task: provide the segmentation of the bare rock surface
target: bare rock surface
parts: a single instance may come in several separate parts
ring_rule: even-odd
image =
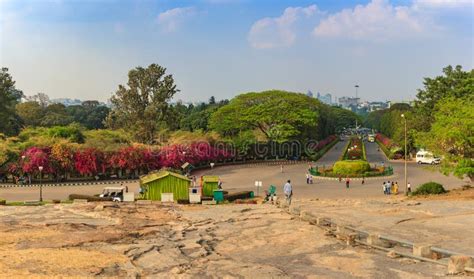
[[[399,278],[431,278],[445,275],[446,271],[442,266],[390,258],[383,253],[361,247],[348,246],[332,237],[324,236],[325,231],[300,220],[280,209],[270,205],[248,205],[186,206],[153,204],[105,204],[97,210],[98,203],[33,207],[3,207],[0,213],[0,275],[7,277],[68,277],[72,276],[182,278]]]

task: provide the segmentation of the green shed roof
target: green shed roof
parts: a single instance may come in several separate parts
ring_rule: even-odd
[[[207,176],[203,176],[203,182],[217,182],[219,181],[219,177],[217,176],[213,176],[205,175]]]
[[[171,175],[178,178],[189,181],[191,181],[190,179],[183,175],[179,174],[169,171],[157,171],[159,172],[154,172],[144,176],[140,177],[140,180],[141,184],[145,184],[165,177]]]

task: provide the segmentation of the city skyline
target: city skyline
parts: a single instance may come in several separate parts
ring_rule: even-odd
[[[126,84],[128,71],[134,67],[157,63],[167,68],[181,91],[175,98],[192,102],[207,100],[211,96],[221,99],[229,99],[244,92],[277,89],[305,93],[308,89],[331,94],[338,97],[355,95],[354,84],[360,85],[359,97],[372,101],[415,99],[417,88],[422,88],[423,77],[440,75],[442,67],[460,64],[466,69],[473,68],[472,1],[423,0],[405,1],[249,1],[241,0],[163,1],[108,1],[86,2],[52,1],[0,1],[1,44],[0,59],[2,67],[8,67],[19,87],[27,96],[42,92],[53,98],[92,99],[105,102],[120,84]]]

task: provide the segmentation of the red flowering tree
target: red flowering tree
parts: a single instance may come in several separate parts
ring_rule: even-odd
[[[42,173],[53,173],[53,169],[51,165],[50,154],[52,150],[48,147],[43,148],[35,147],[30,147],[21,153],[20,160],[21,169],[25,173],[32,174],[36,174],[40,172],[38,168],[43,167]]]
[[[160,162],[159,158],[158,153],[151,150],[147,148],[135,147],[131,146],[122,148],[118,151],[110,155],[108,162],[109,166],[114,169],[123,170],[130,172],[148,171],[158,169],[160,166]]]
[[[75,152],[74,157],[74,165],[77,172],[82,175],[86,175],[90,176],[95,175],[101,172],[104,173],[106,170],[106,166],[103,152],[93,148],[86,148],[88,149],[79,150]]]

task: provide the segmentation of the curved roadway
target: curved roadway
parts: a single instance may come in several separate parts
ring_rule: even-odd
[[[272,184],[277,186],[277,194],[282,194],[282,186],[289,178],[293,183],[295,198],[350,198],[383,197],[381,184],[386,178],[367,179],[365,185],[362,185],[360,180],[352,180],[350,189],[346,189],[344,184],[334,180],[315,179],[313,184],[306,184],[307,163],[291,165],[285,165],[283,174],[279,165],[267,166],[253,166],[249,165],[216,167],[212,170],[204,170],[196,173],[197,176],[206,174],[219,175],[223,183],[223,188],[228,191],[257,190],[254,185],[256,180],[262,181],[264,186],[259,190],[260,194]],[[413,188],[425,182],[434,181],[440,182],[448,189],[456,188],[469,183],[453,177],[446,177],[430,166],[422,166],[409,162],[408,167],[408,181],[411,182]],[[404,189],[404,162],[389,162],[382,151],[377,151],[377,143],[365,143],[367,158],[371,164],[383,162],[387,165],[393,165],[395,174],[393,180],[398,181],[402,194]],[[101,193],[103,186],[43,187],[43,195],[45,200],[58,199],[66,199],[70,193],[93,194]],[[12,201],[37,200],[39,191],[37,187],[29,188],[0,188],[0,199],[6,199]],[[314,164],[320,166],[333,164],[339,157],[347,142],[345,140],[338,143]],[[130,191],[138,192],[138,182],[127,184]]]

